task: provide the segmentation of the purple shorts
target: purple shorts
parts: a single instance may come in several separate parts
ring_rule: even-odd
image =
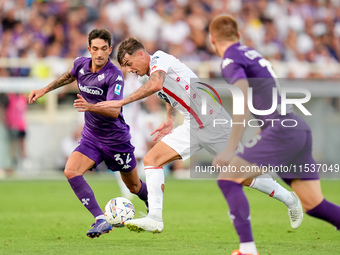
[[[74,151],[78,151],[94,161],[95,161],[95,167],[104,161],[108,169],[114,171],[129,172],[133,170],[136,166],[136,160],[134,154],[134,146],[129,143],[120,144],[119,146],[109,146],[98,143],[95,143],[90,140],[83,137],[80,142],[78,146]]]
[[[318,173],[315,169],[316,163],[312,155],[312,138],[310,130],[301,130],[277,128],[266,128],[258,135],[256,136],[249,142],[244,145],[243,151],[238,152],[237,155],[247,161],[260,167],[268,167],[269,171],[277,173],[286,183],[290,184],[292,179],[297,179],[310,180],[319,179]]]

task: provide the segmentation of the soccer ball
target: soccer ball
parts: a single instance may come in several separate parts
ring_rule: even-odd
[[[104,215],[107,222],[113,226],[116,227],[123,227],[125,221],[133,219],[135,215],[135,210],[133,205],[131,201],[130,202],[127,198],[121,197],[117,197],[112,199],[107,203],[105,207],[105,211]]]

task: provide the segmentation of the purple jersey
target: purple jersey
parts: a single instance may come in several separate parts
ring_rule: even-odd
[[[247,161],[260,167],[265,166],[274,167],[287,166],[289,171],[285,174],[284,169],[278,167],[278,172],[279,176],[288,182],[293,178],[308,179],[318,179],[318,173],[295,173],[293,168],[305,164],[313,165],[315,162],[312,156],[312,138],[310,130],[307,124],[298,116],[293,111],[287,112],[287,115],[281,115],[276,108],[273,113],[266,115],[259,115],[253,114],[256,118],[261,120],[265,123],[260,134],[255,136],[252,140],[240,148],[237,155]],[[253,95],[252,102],[255,109],[260,110],[267,110],[271,108],[273,100],[273,88],[277,86],[277,78],[269,62],[265,59],[255,50],[237,43],[231,46],[226,50],[222,64],[222,72],[225,79],[231,84],[241,79],[247,79]],[[271,126],[265,119],[277,119],[281,121],[287,119],[294,119],[298,123],[296,127],[292,128],[282,128],[281,125]],[[277,100],[278,106],[281,102],[280,94],[277,94]]]
[[[119,68],[109,61],[107,63],[102,69],[95,73],[92,73],[90,69],[91,62],[91,58],[79,57],[74,61],[74,65],[71,71],[71,75],[77,79],[78,87],[83,98],[88,102],[94,104],[102,101],[115,100],[121,100],[123,97],[123,92],[124,82],[122,73]],[[117,118],[108,117],[87,111],[85,113],[85,123],[82,135],[83,137],[102,144],[112,146],[129,142],[131,137],[129,131],[129,127],[125,122],[121,111]]]
[[[253,100],[252,100],[254,108],[258,110],[267,110],[271,108],[273,101],[272,89],[277,86],[278,79],[269,61],[265,59],[255,50],[249,47],[242,45],[239,42],[232,45],[225,51],[221,67],[223,76],[228,83],[232,84],[241,79],[247,79],[250,87],[253,91]],[[292,109],[287,109],[287,115],[281,115],[277,109],[273,113],[266,115],[253,115],[258,119],[264,120],[264,125],[260,128],[265,129],[271,122],[265,121],[269,119],[277,119],[281,120],[286,119],[294,119],[298,123],[295,129],[305,130],[309,130],[308,126],[300,117],[295,114]],[[277,104],[281,105],[281,98],[278,93]]]

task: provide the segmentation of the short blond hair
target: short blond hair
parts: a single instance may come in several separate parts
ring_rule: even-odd
[[[238,40],[238,26],[237,22],[232,16],[228,15],[219,15],[212,20],[209,26],[209,30],[210,34],[214,37],[216,41],[233,41]]]

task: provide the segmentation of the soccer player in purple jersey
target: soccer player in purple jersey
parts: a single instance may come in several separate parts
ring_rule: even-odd
[[[252,146],[246,147],[235,155],[234,150],[238,144],[244,132],[244,125],[233,125],[231,135],[224,151],[216,156],[212,164],[229,165],[239,170],[246,167],[261,166],[272,166],[293,165],[297,166],[307,164],[311,166],[316,163],[312,156],[312,138],[310,129],[306,123],[292,111],[287,111],[286,115],[281,115],[277,109],[272,114],[262,116],[254,114],[257,119],[261,120],[265,123],[265,119],[277,119],[281,121],[291,119],[298,124],[294,127],[284,127],[280,125],[273,125],[265,124],[261,127],[261,132],[252,140]],[[273,101],[272,90],[276,85],[276,76],[269,62],[253,49],[240,44],[237,22],[231,16],[222,15],[213,19],[209,26],[210,40],[216,52],[223,60],[221,68],[223,76],[227,82],[239,88],[247,99],[248,88],[252,88],[253,109],[262,110],[270,109]],[[251,229],[249,204],[242,188],[242,184],[247,178],[255,177],[258,173],[233,174],[221,172],[218,179],[218,184],[229,206],[231,218],[240,239],[240,249],[234,251],[231,255],[244,254],[258,254],[253,238]],[[318,174],[310,172],[294,173],[280,173],[279,176],[292,187],[300,199],[305,212],[309,215],[326,221],[332,224],[339,230],[340,226],[340,207],[324,199],[321,189]],[[233,123],[240,123],[248,119],[249,108],[246,99],[244,105],[245,110],[243,115],[233,115]],[[278,104],[280,104],[281,96],[277,95]]]
[[[109,55],[112,51],[110,32],[104,29],[94,29],[89,34],[88,39],[89,45],[88,49],[92,58],[80,57],[75,60],[73,68],[62,75],[44,88],[32,91],[28,97],[28,101],[30,104],[47,93],[53,90],[77,80],[80,93],[74,103],[74,107],[79,109],[80,112],[85,112],[85,122],[82,134],[82,138],[78,146],[70,156],[65,167],[64,173],[77,197],[95,218],[95,222],[86,235],[92,238],[97,237],[112,230],[112,226],[106,222],[103,212],[97,202],[91,188],[85,180],[83,174],[88,170],[90,170],[103,161],[111,171],[120,171],[122,179],[131,192],[135,194],[143,201],[147,202],[147,191],[146,184],[138,177],[136,165],[136,160],[134,156],[134,147],[130,142],[131,137],[129,131],[129,127],[125,122],[122,113],[121,108],[115,109],[106,109],[95,105],[99,102],[110,100],[121,100],[123,97],[123,90],[124,84],[123,75],[119,68],[112,63],[109,59]]]

